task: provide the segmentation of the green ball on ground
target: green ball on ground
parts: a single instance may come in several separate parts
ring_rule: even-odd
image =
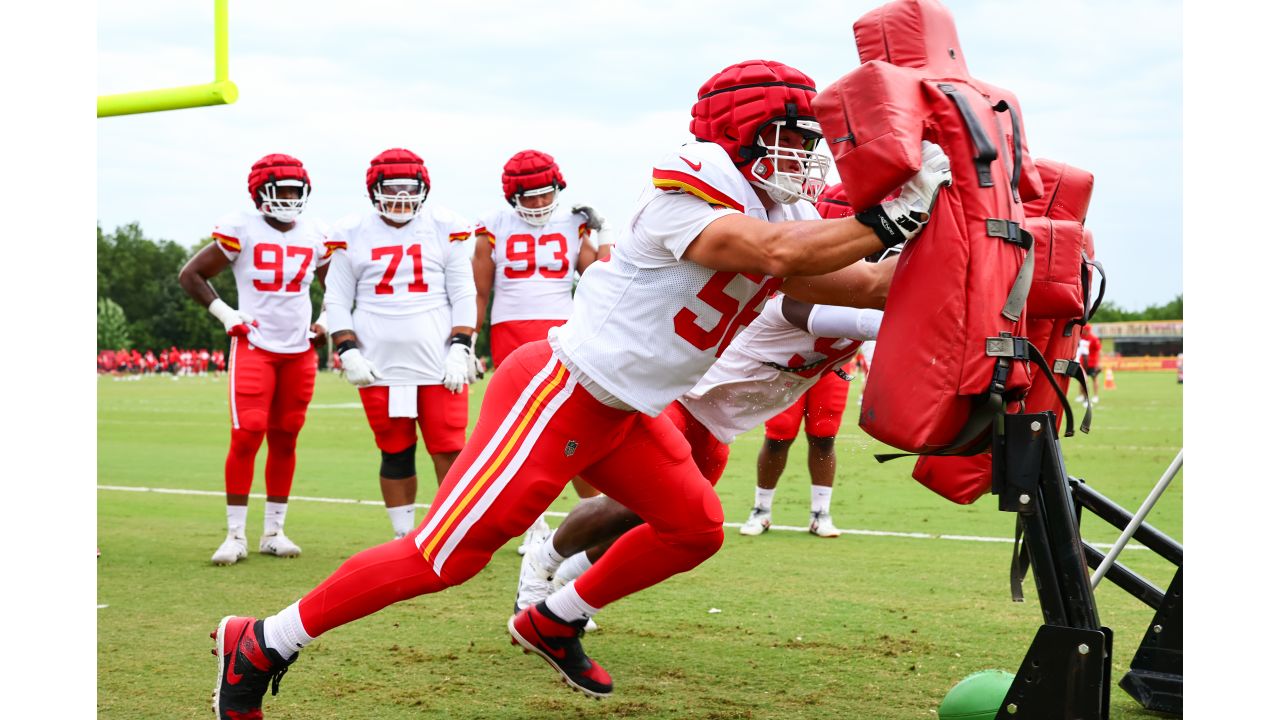
[[[995,668],[974,673],[961,680],[947,693],[938,709],[938,720],[994,720],[1001,705],[1016,676],[1011,673]]]

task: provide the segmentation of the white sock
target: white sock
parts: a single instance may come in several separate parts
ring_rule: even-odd
[[[268,501],[265,503],[263,529],[263,534],[268,535],[276,533],[283,529],[288,507],[287,503],[279,503]]]
[[[566,559],[555,550],[553,542],[554,536],[554,531],[547,541],[542,543],[532,550],[535,554],[533,560],[551,573],[555,573]]]
[[[829,513],[830,509],[830,502],[833,488],[819,485],[811,485],[811,512]]]
[[[582,575],[585,571],[591,567],[592,563],[587,556],[587,552],[583,551],[573,555],[562,563],[555,574],[557,578],[563,578],[566,582],[573,580]]]
[[[569,584],[554,593],[545,601],[549,610],[557,617],[568,622],[572,622],[589,619],[600,610],[585,603],[576,590],[575,581],[571,581]]]
[[[760,508],[767,512],[771,512],[772,500],[776,489],[765,489],[758,487],[755,490],[755,506]]]
[[[228,530],[229,534],[234,534],[238,536],[244,535],[247,519],[247,506],[226,505],[226,513]]]
[[[299,601],[292,604],[277,614],[264,619],[264,639],[267,646],[274,650],[287,660],[315,639],[306,632],[302,624],[299,608]]]
[[[386,508],[389,517],[395,534],[399,536],[407,535],[415,526],[414,520],[415,510],[414,505],[408,505]]]

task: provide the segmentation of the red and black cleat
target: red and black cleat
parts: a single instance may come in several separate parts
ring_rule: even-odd
[[[550,612],[544,601],[528,607],[509,618],[508,626],[513,645],[518,644],[528,652],[535,652],[558,671],[570,687],[594,698],[608,697],[612,691],[612,682],[608,673],[597,663],[585,655],[580,642],[587,621],[565,622]]]
[[[214,690],[212,710],[219,720],[260,720],[264,717],[261,708],[263,698],[269,686],[273,695],[277,695],[280,680],[296,657],[286,660],[264,644],[262,621],[247,617],[228,616],[223,618],[215,632],[209,635],[217,642],[213,653],[218,657],[218,680]]]

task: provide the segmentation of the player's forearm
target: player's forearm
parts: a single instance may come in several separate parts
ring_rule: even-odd
[[[336,348],[342,348],[345,343],[350,342],[358,345],[359,341],[357,335],[351,330],[342,330],[332,332],[330,336]],[[337,350],[341,355],[341,349]]]
[[[820,220],[771,223],[772,235],[766,239],[765,251],[770,268],[768,274],[778,277],[820,275],[838,270],[883,249],[884,245],[872,229],[854,218],[836,220]]]

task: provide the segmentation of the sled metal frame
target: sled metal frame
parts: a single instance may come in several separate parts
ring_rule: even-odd
[[[1119,686],[1149,710],[1181,716],[1182,696],[1182,546],[1078,480],[1067,475],[1052,412],[1000,416],[993,425],[993,493],[999,496],[1000,511],[1016,513],[1022,548],[1015,547],[1014,584],[1020,583],[1019,553],[1029,561],[1044,619],[997,714],[995,720],[1110,720],[1112,633],[1100,620],[1089,570],[1106,564],[1107,556],[1081,539],[1079,529],[1082,511],[1086,509],[1135,538],[1178,567],[1170,586],[1163,591],[1119,562],[1111,562],[1102,575],[1156,611],[1142,643]]]

